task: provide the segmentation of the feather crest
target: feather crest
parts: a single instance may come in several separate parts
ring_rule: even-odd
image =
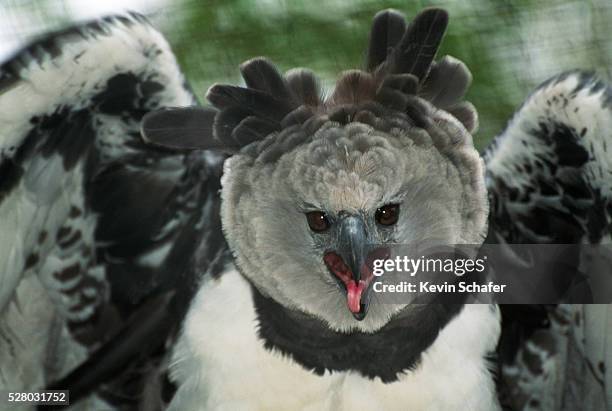
[[[429,8],[419,13],[408,26],[402,14],[392,10],[381,11],[374,17],[365,66],[366,70],[351,70],[341,73],[330,96],[323,99],[318,79],[310,70],[294,69],[283,75],[270,61],[261,57],[246,61],[239,67],[247,87],[214,84],[208,91],[206,98],[218,111],[211,122],[211,112],[195,112],[205,117],[199,120],[190,119],[190,124],[199,124],[208,128],[201,133],[206,136],[199,139],[200,149],[217,149],[220,144],[225,145],[226,151],[236,152],[246,145],[264,139],[267,135],[293,125],[320,124],[309,120],[319,117],[343,123],[360,119],[378,127],[382,124],[374,118],[393,120],[398,112],[411,125],[423,127],[429,124],[430,110],[418,99],[423,99],[453,115],[471,131],[475,128],[477,121],[474,107],[461,101],[471,81],[471,75],[463,63],[450,57],[445,57],[437,63],[433,61],[448,25],[448,14],[443,9]],[[177,142],[176,148],[194,148],[195,135],[187,133],[185,124],[177,124],[177,129],[186,135],[186,142]],[[168,146],[169,137],[159,133],[157,144]],[[152,129],[143,128],[145,134]],[[173,120],[167,114],[166,120]]]

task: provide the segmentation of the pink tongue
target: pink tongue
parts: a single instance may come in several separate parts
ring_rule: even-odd
[[[365,283],[361,280],[358,285],[353,281],[349,281],[347,287],[347,301],[349,309],[352,313],[360,313],[360,302],[363,291],[365,287]]]

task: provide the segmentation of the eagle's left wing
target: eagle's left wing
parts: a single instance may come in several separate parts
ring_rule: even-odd
[[[559,75],[545,82],[530,95],[514,116],[505,130],[493,142],[484,155],[487,169],[486,181],[491,201],[490,225],[488,242],[499,244],[549,244],[610,244],[612,229],[612,88],[591,74],[574,71]],[[534,410],[612,409],[612,378],[606,370],[612,366],[612,305],[562,305],[545,307],[501,306],[505,320],[500,347],[502,359],[506,361],[503,371],[509,401],[514,408]],[[595,248],[583,247],[582,252],[568,257],[565,271],[556,271],[555,275],[577,276],[579,271],[588,278],[592,272],[612,274],[610,261],[595,261],[587,252]],[[594,253],[601,259],[607,254]]]

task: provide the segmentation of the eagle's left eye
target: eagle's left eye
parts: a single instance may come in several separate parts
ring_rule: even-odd
[[[378,208],[375,214],[375,218],[377,223],[381,225],[388,226],[393,225],[398,222],[399,212],[399,204],[389,204],[382,207]]]
[[[318,211],[314,211],[306,213],[308,224],[311,230],[317,232],[322,232],[328,230],[331,224],[327,216],[324,212]]]

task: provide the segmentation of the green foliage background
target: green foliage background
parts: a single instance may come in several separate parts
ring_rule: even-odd
[[[475,137],[476,144],[481,148],[501,130],[531,89],[552,75],[573,68],[593,69],[609,79],[612,71],[612,2],[608,0],[574,1],[531,0],[513,1],[488,1],[484,0],[456,1],[292,0],[139,0],[143,10],[167,37],[197,94],[202,98],[207,88],[215,82],[239,82],[238,65],[251,57],[263,55],[273,59],[284,70],[297,66],[308,67],[318,73],[329,88],[342,70],[360,67],[366,45],[371,19],[377,11],[386,8],[396,8],[410,17],[423,7],[435,5],[447,8],[451,16],[450,25],[439,56],[449,54],[464,61],[472,71],[474,80],[468,96],[480,112],[480,128]],[[64,25],[75,19],[67,0],[0,0],[0,14],[17,12],[40,31]],[[17,34],[23,25],[13,28]]]

